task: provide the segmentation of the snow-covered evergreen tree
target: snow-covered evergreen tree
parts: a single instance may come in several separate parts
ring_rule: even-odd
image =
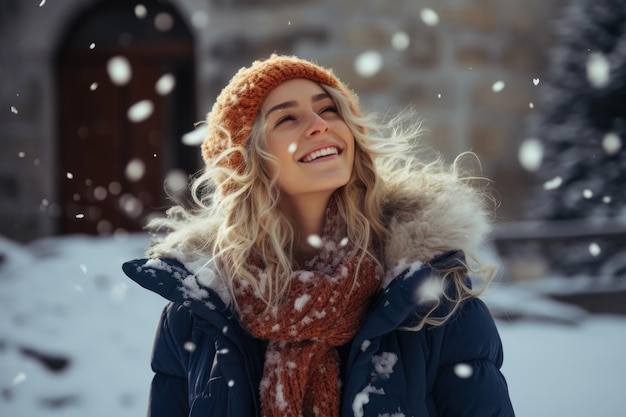
[[[536,219],[626,218],[626,0],[572,0],[557,28],[558,40],[552,51],[548,79],[541,83],[542,103],[531,122],[531,136],[537,139],[543,154],[542,162],[536,173],[540,185],[528,211],[529,217]]]

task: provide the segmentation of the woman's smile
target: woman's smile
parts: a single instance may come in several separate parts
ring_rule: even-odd
[[[269,93],[262,107],[262,116],[265,120],[267,141],[266,148],[278,160],[278,167],[273,166],[283,198],[297,199],[314,197],[321,200],[327,200],[334,191],[348,183],[352,175],[355,143],[351,130],[339,114],[333,99],[316,83],[306,79],[292,79],[281,84]]]
[[[320,149],[314,150],[307,154],[299,160],[300,162],[309,163],[314,161],[327,160],[330,158],[328,157],[336,156],[341,154],[341,149],[336,146],[327,146],[329,147],[324,147]]]

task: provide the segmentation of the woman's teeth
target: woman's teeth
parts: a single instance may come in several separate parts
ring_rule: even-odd
[[[315,160],[321,157],[331,155],[338,155],[339,153],[338,149],[334,147],[327,147],[329,148],[324,148],[311,153],[302,158],[302,162],[310,162]]]

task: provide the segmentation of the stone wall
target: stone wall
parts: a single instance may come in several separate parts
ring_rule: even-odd
[[[198,120],[202,120],[219,90],[238,68],[272,52],[293,53],[335,68],[337,74],[357,91],[365,108],[384,112],[398,110],[410,105],[419,111],[428,130],[424,140],[451,161],[459,152],[472,150],[480,156],[485,174],[494,180],[494,188],[501,202],[498,217],[505,220],[521,218],[530,180],[517,163],[517,150],[525,135],[525,118],[533,109],[541,82],[546,73],[548,48],[552,42],[554,23],[560,16],[566,0],[440,0],[436,1],[400,0],[265,0],[174,0],[176,6],[196,36]],[[54,207],[56,188],[52,180],[55,169],[55,126],[53,54],[66,28],[82,10],[96,4],[96,0],[67,0],[63,2],[27,2],[5,0],[0,6],[0,228],[0,234],[23,241],[55,232]],[[382,57],[382,67],[371,76],[362,76],[355,68],[355,62],[369,52],[370,64]]]

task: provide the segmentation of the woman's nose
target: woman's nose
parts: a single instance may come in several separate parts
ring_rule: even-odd
[[[313,112],[312,111],[309,124],[307,128],[307,136],[316,136],[320,134],[325,133],[329,128],[327,121],[318,114]]]

